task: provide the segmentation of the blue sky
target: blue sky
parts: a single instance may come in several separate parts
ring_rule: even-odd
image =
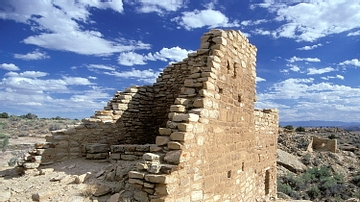
[[[132,85],[151,85],[163,69],[169,64],[186,58],[187,54],[198,49],[202,34],[213,28],[241,30],[258,49],[257,60],[257,108],[279,108],[281,121],[320,120],[354,122],[360,122],[360,4],[358,0],[291,1],[291,3],[278,3],[283,1],[266,1],[202,0],[197,1],[183,0],[115,0],[111,1],[89,0],[49,0],[39,1],[17,0],[1,0],[0,7],[0,111],[17,115],[33,113],[41,117],[54,117],[85,118],[93,115],[94,111],[102,109],[117,90],[121,91]]]

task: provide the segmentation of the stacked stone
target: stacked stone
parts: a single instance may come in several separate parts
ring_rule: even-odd
[[[87,160],[88,159],[106,159],[109,157],[110,145],[108,144],[102,144],[97,143],[93,144],[86,144],[84,147]]]
[[[120,160],[132,161],[141,160],[142,157],[145,153],[150,152],[151,148],[152,147],[157,146],[153,144],[139,145],[134,145],[130,144],[132,145],[112,145],[111,148],[111,154],[110,159],[115,161]]]
[[[18,162],[19,166],[23,167],[25,169],[34,169],[39,167],[41,163],[42,164],[45,164],[45,162],[42,162],[43,157],[43,153],[44,155],[46,149],[53,148],[54,146],[54,145],[48,142],[44,142],[42,143],[37,143],[35,144],[35,148],[27,153],[22,160]]]

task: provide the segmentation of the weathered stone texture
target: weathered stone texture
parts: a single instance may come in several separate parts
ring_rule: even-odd
[[[71,130],[55,132],[48,140],[53,146],[48,145],[43,153],[43,159],[56,161],[68,158],[85,156],[89,158],[109,158],[113,160],[143,160],[137,164],[137,171],[130,171],[128,183],[139,190],[133,195],[135,199],[143,201],[256,201],[264,197],[276,197],[276,159],[278,120],[278,110],[271,109],[254,111],[256,76],[255,66],[256,62],[256,49],[240,31],[211,30],[201,37],[200,49],[190,54],[183,61],[167,66],[152,86],[131,87],[122,92],[117,92],[104,109],[96,112],[93,117],[83,120],[83,124]]]

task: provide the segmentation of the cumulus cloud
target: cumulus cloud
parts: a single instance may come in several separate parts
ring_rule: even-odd
[[[161,14],[165,12],[174,11],[176,11],[185,5],[186,1],[182,0],[138,0],[133,3],[140,4],[140,9],[139,7],[138,11],[144,13],[156,12]]]
[[[68,85],[89,85],[94,84],[90,82],[87,78],[77,77],[66,77],[64,76],[63,78],[64,82]]]
[[[35,50],[35,51],[25,54],[14,54],[14,57],[18,59],[29,60],[38,60],[47,59],[51,57],[49,56],[48,56],[46,52],[40,52],[39,50]]]
[[[307,120],[337,120],[341,117],[343,121],[358,121],[356,116],[353,116],[354,111],[357,111],[360,107],[360,88],[343,85],[334,84],[329,82],[317,82],[312,78],[305,79],[295,78],[290,78],[274,84],[269,88],[266,91],[258,93],[258,103],[256,103],[256,107],[266,107],[266,104],[272,104],[279,109],[281,119],[286,121]],[[336,78],[343,78],[341,75],[337,75]],[[325,111],[328,113],[323,113]]]
[[[335,75],[337,76],[333,76],[321,77],[320,78],[324,80],[337,79],[344,80],[344,76],[340,75]]]
[[[147,61],[154,61],[158,60],[166,62],[177,62],[187,57],[188,53],[193,52],[193,51],[183,49],[179,47],[174,47],[170,48],[163,48],[159,51],[154,53],[149,53],[146,55],[142,55],[137,53],[131,52],[121,53],[118,58],[118,63],[122,65],[128,66],[139,65],[143,65],[147,64]]]
[[[89,19],[91,8],[102,9],[111,9],[117,12],[123,12],[123,6],[122,1],[99,1],[101,0],[87,1],[83,0],[77,1],[62,1],[58,0],[50,1],[36,1],[32,2],[24,0],[14,1],[6,0],[0,4],[0,18],[14,20],[18,22],[24,23],[29,25],[36,35],[30,36],[23,40],[24,43],[38,46],[49,49],[74,52],[79,54],[90,55],[110,55],[117,52],[128,51],[139,49],[150,49],[149,44],[145,44],[139,41],[124,40],[120,42],[116,40],[107,40],[99,31],[93,30],[84,30],[84,26],[80,26],[79,22],[89,24]],[[39,57],[39,54],[31,55],[16,55],[21,58],[33,58]]]
[[[315,68],[309,68],[307,69],[308,73],[306,74],[310,75],[319,74],[323,74],[329,72],[331,72],[337,70],[331,67],[326,67],[324,68],[317,69]]]
[[[355,59],[343,61],[344,62],[339,63],[339,65],[347,65],[351,66],[360,67],[360,61],[359,60],[355,58]]]
[[[111,66],[99,64],[88,64],[90,65],[86,65],[88,69],[92,70],[95,69],[110,70],[112,71],[116,69],[117,68],[115,68]]]
[[[0,69],[4,69],[10,71],[16,71],[20,70],[19,67],[14,64],[10,63],[2,63],[4,64],[0,64]]]
[[[17,77],[34,78],[43,77],[49,74],[45,72],[35,71],[26,71],[24,72],[19,73],[13,72],[9,72],[5,74],[5,76],[12,77]]]
[[[275,19],[276,21],[284,23],[283,25],[274,31],[274,37],[283,37],[296,39],[298,41],[307,41],[311,42],[323,37],[333,34],[336,34],[352,30],[360,27],[359,23],[360,19],[360,4],[356,1],[337,0],[339,1],[314,1],[295,4],[266,4],[265,8],[272,12],[276,13],[277,17]],[[339,15],[338,16],[339,11],[344,11]]]
[[[317,44],[310,46],[306,46],[299,48],[296,49],[298,50],[311,50],[321,46],[323,45],[320,43],[318,44]]]
[[[322,61],[318,58],[301,58],[294,56],[291,58],[286,60],[291,63],[302,61],[309,62],[320,62]]]
[[[180,26],[184,27],[185,29],[190,30],[196,28],[209,27],[207,28],[224,27],[239,27],[240,25],[238,21],[236,21],[230,22],[229,18],[219,11],[210,9],[206,9],[208,10],[196,10],[189,12],[182,12],[182,16],[174,18],[171,20],[178,22]]]
[[[155,71],[151,69],[145,70],[140,70],[132,68],[131,70],[118,72],[119,71],[104,72],[104,74],[110,75],[121,78],[131,79],[135,79],[138,81],[142,81],[146,83],[154,83],[161,72],[159,71]]]
[[[56,79],[48,79],[45,77],[49,73],[36,71],[26,71],[21,73],[9,72],[0,81],[0,109],[2,111],[10,111],[13,113],[25,114],[31,111],[42,117],[50,117],[54,114],[64,117],[75,118],[82,118],[90,116],[86,111],[91,112],[91,113],[97,109],[106,106],[106,101],[112,96],[105,92],[107,89],[98,87],[93,83],[89,82],[87,78],[75,77],[64,77]],[[65,97],[58,94],[69,95],[70,98],[63,98]],[[81,85],[81,90],[78,90],[77,86]],[[82,101],[78,102],[81,97]]]
[[[355,32],[350,32],[350,33],[346,35],[348,36],[356,36],[360,35],[360,30]]]

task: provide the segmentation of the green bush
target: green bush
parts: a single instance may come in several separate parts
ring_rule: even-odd
[[[338,137],[334,134],[332,134],[327,137],[330,139],[336,139]]]
[[[300,126],[296,128],[295,131],[298,132],[305,132],[305,128]]]
[[[4,112],[2,113],[0,113],[0,118],[9,118],[9,117],[8,113]]]
[[[311,200],[324,198],[341,199],[335,201],[341,201],[349,196],[348,195],[350,191],[345,185],[343,177],[337,174],[332,172],[331,169],[325,166],[318,168],[310,168],[300,175],[296,175],[292,173],[288,173],[287,175],[278,178],[278,190],[286,194],[295,199],[300,199],[298,198],[306,199],[310,198]],[[353,182],[355,184],[359,182],[360,184],[360,173],[357,179],[357,176]]]
[[[2,149],[2,151],[5,151],[9,143],[9,138],[8,136],[4,134],[0,134],[0,149]]]
[[[321,192],[317,186],[312,186],[311,188],[306,191],[306,192],[310,198],[315,199],[315,198],[319,198],[321,196]]]
[[[293,126],[291,125],[286,125],[284,128],[288,130],[294,130]]]
[[[351,180],[351,184],[352,183],[357,186],[360,187],[360,172]]]

